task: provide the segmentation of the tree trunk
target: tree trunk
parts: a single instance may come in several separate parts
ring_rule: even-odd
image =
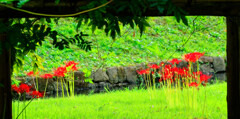
[[[3,43],[7,40],[7,35],[5,34],[0,34],[0,68],[0,119],[12,119],[12,101],[11,88],[10,69],[10,51],[3,47]],[[2,22],[1,19],[0,22]]]
[[[228,118],[231,119],[240,119],[240,17],[230,16],[228,17],[227,18],[227,94],[228,114]]]

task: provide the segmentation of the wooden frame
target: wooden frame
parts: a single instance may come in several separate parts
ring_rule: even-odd
[[[240,19],[240,0],[171,0],[176,6],[180,7],[189,13],[189,15],[197,15],[220,16],[227,16],[227,80],[228,86],[227,90],[228,94],[227,98],[228,104],[228,119],[240,119],[240,113],[239,115],[240,105]],[[56,5],[55,3],[41,3],[41,0],[39,1],[36,0],[24,5],[22,9],[30,10],[30,11],[42,13],[61,14],[67,14],[79,12],[76,8],[82,5],[86,5],[89,1],[85,0],[80,2],[70,3],[69,2]],[[3,115],[1,101],[6,98],[9,101],[7,106],[11,107],[11,95],[9,98],[10,88],[10,83],[9,85],[10,78],[10,74],[9,61],[10,57],[9,52],[5,51],[4,55],[0,55],[1,58],[4,57],[3,59],[0,59],[0,71],[3,71],[4,73],[0,72],[0,83],[4,82],[3,83],[7,85],[3,92],[1,87],[0,93],[4,93],[0,95],[0,115]],[[6,8],[0,6],[0,17],[3,18],[29,17],[40,17],[38,16],[32,15],[25,13]],[[149,16],[164,16],[164,14],[160,14],[156,9],[149,9],[142,15]],[[107,11],[119,16],[128,15],[133,15],[126,11],[118,13],[115,11]],[[12,118],[11,115],[6,115],[8,119]],[[5,38],[0,35],[0,41]],[[11,111],[10,108],[7,108],[7,111]],[[11,114],[11,112],[8,112],[4,114]]]

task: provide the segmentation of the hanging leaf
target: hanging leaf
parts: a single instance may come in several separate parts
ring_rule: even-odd
[[[0,82],[0,87],[4,87],[5,86],[1,83]]]
[[[186,17],[187,16],[181,16],[181,18],[183,22],[187,27],[188,25],[188,21]]]

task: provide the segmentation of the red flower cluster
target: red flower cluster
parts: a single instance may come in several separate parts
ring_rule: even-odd
[[[32,98],[36,98],[43,97],[43,93],[38,92],[40,91],[35,91],[31,90],[31,86],[29,86],[26,84],[20,84],[20,85],[18,88],[16,84],[15,84],[11,86],[12,90],[18,93],[19,94],[28,94],[32,96],[34,97]]]
[[[29,76],[34,76],[39,73],[37,72],[38,73],[31,71],[26,74]]]
[[[193,82],[189,84],[189,87],[198,87],[200,85],[198,83],[194,82]]]
[[[45,74],[39,77],[42,77],[40,78],[47,79],[52,79],[53,78],[53,74]]]
[[[65,67],[71,67],[70,71],[71,70],[72,71],[76,71],[78,68],[75,66],[79,64],[74,62],[75,61],[70,61],[65,63],[66,64]]]
[[[16,84],[12,85],[11,84],[11,89],[19,94],[20,92],[19,88],[16,86]]]
[[[28,84],[21,84],[19,87],[19,92],[22,93],[28,93],[30,91],[31,87],[31,86],[26,85]]]
[[[70,71],[76,71],[78,68],[75,66],[79,64],[77,63],[76,63],[73,61],[68,61],[70,62],[66,62],[65,65],[66,66],[59,67],[55,70],[53,76],[59,77],[63,77],[66,75],[64,74],[68,72],[67,68],[71,67],[70,68]],[[50,76],[49,74],[48,76]]]
[[[173,64],[178,64],[182,61],[175,58],[169,61],[169,62]]]
[[[65,75],[65,73],[67,73],[66,67],[58,67],[54,72],[54,76],[59,77],[64,77]]]
[[[182,61],[177,59],[173,59],[169,61],[172,64],[163,64],[165,63],[161,62],[160,65],[153,64],[155,65],[148,65],[149,68],[147,69],[141,70],[136,72],[140,75],[146,74],[150,74],[151,71],[151,73],[152,75],[157,74],[157,76],[161,76],[157,78],[159,78],[159,82],[164,81],[169,81],[172,83],[178,82],[176,81],[182,81],[180,82],[185,83],[189,82],[189,83],[185,85],[187,85],[191,87],[197,87],[201,84],[205,85],[205,84],[210,77],[211,79],[211,76],[203,74],[201,71],[195,72],[189,72],[190,67],[191,68],[189,64],[188,67],[180,68],[175,66],[177,65],[174,64],[178,64]],[[198,60],[204,53],[200,53],[196,52],[195,53],[191,53],[184,55],[185,59],[186,60],[190,62],[194,62]],[[182,79],[180,80],[175,80],[177,79]],[[192,81],[190,82],[188,81]],[[203,82],[205,83],[202,83]]]
[[[204,55],[204,53],[195,52],[193,53],[189,53],[183,56],[184,60],[188,61],[189,62],[196,62],[200,57]]]
[[[155,64],[152,65],[148,65],[149,68],[154,69],[159,69],[161,67]]]
[[[35,72],[31,71],[26,74],[29,76],[33,76],[35,74],[33,73]]]
[[[43,93],[41,93],[38,91],[32,91],[32,93],[28,94],[32,96],[32,98],[38,98],[43,97]]]
[[[200,80],[201,82],[205,82],[205,84],[208,80],[209,79],[213,76],[209,75],[202,74],[201,76],[200,74]]]
[[[147,69],[138,71],[137,72],[139,75],[148,74],[150,73],[150,69]]]

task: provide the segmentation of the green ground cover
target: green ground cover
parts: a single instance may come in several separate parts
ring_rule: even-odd
[[[219,84],[205,86],[207,87],[200,86],[199,89],[193,88],[186,89],[182,90],[168,90],[160,89],[153,91],[144,90],[138,89],[133,90],[115,91],[111,91],[107,93],[99,94],[81,95],[70,98],[58,98],[41,99],[35,100],[31,103],[27,109],[27,118],[30,119],[152,119],[209,119],[223,119],[227,118],[227,105],[226,98],[227,90],[226,92],[227,84],[225,83],[217,83]],[[16,113],[17,102],[13,102],[13,109]],[[195,100],[193,105],[190,100]],[[190,95],[194,94],[195,96]],[[19,104],[22,105],[22,102]]]
[[[90,35],[84,39],[92,42],[92,51],[86,52],[74,46],[70,49],[58,50],[50,45],[52,39],[46,40],[40,48],[40,45],[35,53],[44,59],[41,64],[46,68],[41,70],[49,72],[54,68],[59,67],[65,61],[73,60],[80,63],[80,67],[91,70],[100,67],[133,65],[139,63],[146,62],[150,62],[175,58],[181,58],[182,55],[192,52],[205,52],[205,55],[210,56],[217,56],[226,57],[226,30],[225,17],[188,17],[190,27],[177,23],[174,17],[152,17],[148,20],[151,26],[145,32],[141,38],[137,26],[133,30],[128,26],[122,27],[121,30],[122,34],[113,41],[110,36],[106,37],[105,33],[101,30],[97,29],[94,33],[91,32],[91,28],[84,24],[79,30]],[[71,17],[66,19],[60,19],[58,24],[49,24],[54,29],[69,37],[73,37],[77,33],[75,29],[77,24]],[[23,76],[27,72],[32,70],[32,60],[30,54],[24,58],[25,62],[22,69],[18,72],[14,71],[14,76]],[[178,51],[171,57],[170,57],[173,52]],[[189,40],[183,48],[182,46],[188,40]]]

